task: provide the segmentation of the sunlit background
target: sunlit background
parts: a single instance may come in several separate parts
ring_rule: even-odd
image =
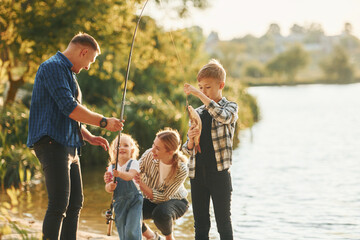
[[[227,80],[223,95],[239,104],[239,120],[236,127],[232,173],[233,188],[232,211],[234,240],[271,240],[360,240],[360,234],[360,177],[360,124],[360,1],[356,0],[185,0],[149,0],[137,34],[131,67],[125,110],[126,125],[123,132],[132,134],[139,143],[142,152],[150,147],[156,132],[166,126],[178,129],[184,139],[188,128],[188,117],[185,111],[186,99],[181,87],[186,81],[196,85],[196,73],[211,58],[217,58],[227,70]],[[0,239],[22,239],[21,228],[36,239],[40,239],[41,223],[48,203],[40,163],[26,146],[28,113],[34,77],[39,64],[58,50],[63,51],[72,35],[82,30],[91,34],[100,42],[102,53],[88,72],[83,71],[78,77],[86,106],[106,116],[118,116],[128,55],[134,27],[145,0],[130,1],[76,0],[50,1],[2,0],[0,7],[0,184]],[[112,237],[105,237],[106,226],[104,213],[111,201],[111,195],[104,191],[103,174],[107,165],[108,156],[105,152],[88,144],[83,148],[82,165],[85,200],[80,221],[80,239],[117,239],[115,230]],[[186,215],[177,221],[174,230],[176,239],[195,239],[191,206]],[[90,131],[111,141],[116,134],[89,125]],[[211,210],[212,226],[209,239],[219,239],[213,212]],[[191,95],[188,102],[196,108],[201,103]],[[185,186],[190,193],[189,180]]]
[[[250,1],[240,0],[210,0],[208,8],[203,10],[193,9],[189,3],[191,9],[188,17],[184,19],[179,19],[176,13],[169,11],[162,11],[167,5],[163,4],[162,8],[155,7],[154,4],[148,8],[145,13],[161,20],[160,23],[168,29],[175,29],[180,27],[198,25],[208,34],[213,31],[217,32],[221,40],[229,40],[249,34],[259,37],[263,35],[267,30],[270,24],[275,23],[280,25],[282,35],[289,35],[289,30],[293,24],[306,25],[313,23],[321,24],[324,30],[327,35],[336,35],[341,34],[345,23],[348,22],[353,25],[353,34],[360,38],[360,15],[358,14],[360,7],[360,2],[356,0],[333,0],[329,1],[325,0],[318,0],[314,1],[310,0],[274,0],[270,1],[262,0],[254,0]]]

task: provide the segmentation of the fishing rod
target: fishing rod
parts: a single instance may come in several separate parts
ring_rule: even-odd
[[[123,119],[125,104],[125,99],[126,95],[127,83],[128,81],[130,68],[133,49],[134,44],[137,31],[139,24],[145,8],[149,0],[147,0],[144,4],[140,14],[134,31],[130,50],[128,60],[126,74],[125,81],[122,98],[120,114],[120,118],[121,122],[125,119]],[[110,236],[112,231],[113,219],[114,221],[113,214],[113,209],[114,199],[112,194],[112,200],[110,206],[110,207],[106,212],[106,224],[108,224],[108,226],[107,235]],[[122,130],[120,130],[118,134],[117,151],[116,157],[115,168],[113,169],[117,170],[118,162],[118,158],[120,143],[120,139]],[[113,181],[114,184],[116,182],[116,178],[114,176]]]

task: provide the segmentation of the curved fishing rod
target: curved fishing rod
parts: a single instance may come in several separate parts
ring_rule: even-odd
[[[133,49],[134,44],[137,31],[139,24],[143,14],[145,8],[149,0],[146,0],[139,16],[134,32],[133,36],[130,50],[128,60],[126,74],[125,81],[122,98],[120,114],[120,120],[123,121],[124,110],[125,106],[125,99],[126,95],[127,83],[128,81],[130,68]],[[113,206],[114,200],[112,196],[112,201],[110,205],[110,210],[109,208],[106,212],[106,216],[107,220],[106,222],[109,226],[108,227],[107,235],[109,236],[111,235],[113,216]],[[115,168],[113,169],[117,170],[118,162],[118,158],[120,143],[120,139],[122,130],[120,130],[118,134],[117,151],[115,164]],[[116,182],[116,178],[114,176],[113,180],[114,184]]]

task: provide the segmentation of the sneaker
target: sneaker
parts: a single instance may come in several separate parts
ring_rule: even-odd
[[[165,238],[164,238],[157,232],[155,232],[155,237],[152,239],[157,240],[165,240]]]

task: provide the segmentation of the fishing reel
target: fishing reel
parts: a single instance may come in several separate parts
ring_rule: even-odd
[[[115,219],[112,218],[112,210],[111,209],[107,209],[105,213],[106,220],[106,224],[107,224],[111,223],[109,222]]]

